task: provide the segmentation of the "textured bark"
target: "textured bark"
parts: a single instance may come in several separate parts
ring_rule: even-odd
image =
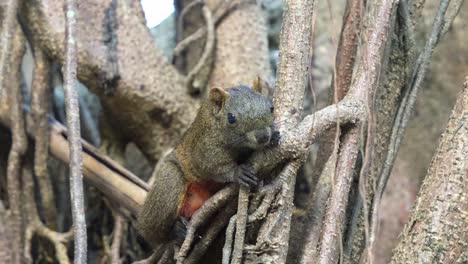
[[[282,143],[283,147],[288,148],[302,144],[298,149],[305,146],[297,137],[299,135],[311,136],[311,125],[310,119],[302,121],[303,126],[296,127],[301,120],[303,111],[303,103],[307,79],[307,68],[309,57],[309,47],[312,33],[311,29],[314,0],[305,0],[297,1],[291,0],[284,3],[283,21],[280,40],[280,55],[278,68],[276,90],[274,96],[274,107],[275,121],[283,136],[295,128],[300,132],[289,137],[289,143],[295,142],[295,144]],[[266,217],[257,237],[257,246],[267,247],[259,253],[254,250],[248,250],[245,263],[285,263],[289,245],[289,236],[293,205],[294,189],[297,171],[307,152],[308,145],[300,156],[286,164],[280,174],[277,176],[281,183],[281,192],[275,202],[279,207],[277,211],[269,213]],[[256,164],[264,164],[262,161]]]
[[[11,56],[12,40],[16,26],[15,16],[16,18],[19,2],[19,0],[9,0],[4,3],[5,7],[2,14],[3,17],[1,22],[0,53],[0,94],[3,89],[7,70],[7,65],[9,57]]]
[[[372,163],[370,164],[369,173],[366,178],[367,184],[366,193],[367,197],[372,197],[374,193],[373,187],[385,159],[388,148],[389,140],[393,123],[394,117],[398,108],[401,92],[405,87],[411,65],[411,57],[405,43],[403,26],[393,20],[391,26],[391,34],[389,34],[385,61],[382,62],[382,66],[381,73],[385,73],[380,77],[375,96],[376,99],[375,104],[375,126],[372,156]],[[347,227],[354,230],[354,236],[344,243],[345,257],[350,263],[359,263],[362,250],[364,249],[365,237],[364,211],[354,226]],[[370,206],[370,200],[363,201]],[[372,4],[369,8],[376,8]]]
[[[269,62],[266,20],[266,15],[259,4],[254,1],[237,0],[233,0],[232,3],[239,3],[233,9],[228,11],[221,19],[216,28],[216,46],[214,54],[214,64],[208,82],[208,88],[217,87],[229,87],[240,83],[251,84],[258,75],[265,80],[269,80],[271,76],[271,71]],[[203,51],[205,36],[196,41],[188,47],[182,59],[184,63],[179,68],[182,72],[187,73],[198,61]],[[204,24],[200,7],[195,7],[186,15],[183,24],[183,32],[178,32],[179,37],[179,41],[194,32]],[[207,0],[206,5],[214,14],[223,3],[228,1],[214,0]],[[176,6],[180,12],[193,0],[179,0]]]
[[[110,199],[124,209],[137,216],[139,210],[143,203],[149,188],[147,184],[119,164],[108,157],[100,153],[93,146],[83,140],[83,173],[87,182],[96,187]],[[69,141],[66,128],[58,122],[50,120],[49,125],[50,132],[49,135],[49,152],[58,159],[66,163],[70,163],[69,150]],[[11,123],[8,119],[8,108],[3,97],[0,109],[0,123],[7,127],[11,127]],[[29,135],[34,138],[35,133],[31,116],[27,116],[26,121],[26,128]]]
[[[438,149],[432,161],[417,200],[413,213],[402,234],[402,238],[395,250],[391,263],[466,263],[468,259],[466,244],[468,240],[468,176],[467,172],[468,130],[468,80],[467,80],[454,108],[446,129],[441,138]]]
[[[0,248],[4,249],[10,247],[10,242],[8,238],[11,236],[9,229],[10,224],[7,217],[6,211],[2,202],[0,202]],[[0,263],[11,263],[11,252],[10,252],[6,250],[0,250]]]
[[[24,216],[21,209],[22,204],[21,199],[21,169],[25,153],[27,149],[27,140],[24,128],[24,120],[22,114],[22,108],[21,104],[22,100],[20,72],[20,63],[25,51],[25,39],[21,32],[19,25],[15,22],[13,25],[12,48],[6,71],[8,79],[8,89],[6,89],[5,98],[9,101],[10,109],[8,118],[10,119],[12,125],[11,129],[12,133],[12,145],[8,157],[7,176],[8,203],[9,207],[10,239],[12,248],[11,252],[12,258],[12,263],[22,263],[24,260]]]
[[[83,263],[87,262],[87,233],[84,202],[85,196],[83,188],[82,161],[82,148],[80,122],[80,116],[77,85],[77,41],[76,28],[78,13],[76,0],[66,0],[64,11],[66,19],[66,28],[65,32],[66,36],[65,48],[64,79],[65,101],[68,133],[70,158],[69,167],[70,191],[73,223],[74,231],[74,253],[75,263]]]
[[[208,86],[228,87],[239,83],[250,84],[259,76],[266,80],[270,80],[271,74],[268,53],[267,31],[266,24],[266,16],[260,5],[254,2],[241,4],[237,9],[224,19],[216,29],[216,46],[214,67],[209,80]]]
[[[49,108],[50,86],[50,62],[44,55],[42,51],[36,50],[34,54],[33,90],[31,102],[32,115],[34,120],[35,128],[34,169],[34,173],[37,179],[41,195],[41,205],[44,211],[44,218],[47,225],[55,229],[57,225],[57,214],[55,206],[55,200],[49,173],[47,168],[48,150],[48,140],[49,134],[47,113]]]
[[[197,101],[188,96],[184,84],[184,77],[178,74],[176,69],[171,66],[160,50],[155,48],[150,32],[142,22],[139,12],[125,1],[90,1],[81,1],[78,10],[80,17],[77,25],[78,43],[78,79],[100,97],[104,107],[110,115],[111,124],[119,126],[117,131],[122,132],[125,139],[134,141],[151,161],[156,160],[162,152],[170,146],[174,146],[194,118],[197,107]],[[62,10],[64,1],[24,1],[20,18],[23,25],[32,35],[32,41],[46,51],[49,56],[63,63],[65,58],[64,53],[64,26],[65,21]]]

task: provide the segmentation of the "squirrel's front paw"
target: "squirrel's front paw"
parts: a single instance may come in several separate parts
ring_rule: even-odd
[[[255,174],[254,170],[252,166],[247,164],[242,164],[239,169],[238,182],[240,185],[248,187],[249,189],[256,188],[258,184],[258,179]]]

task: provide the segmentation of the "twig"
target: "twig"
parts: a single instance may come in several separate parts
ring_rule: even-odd
[[[260,204],[254,212],[248,216],[248,221],[249,223],[263,219],[266,215],[272,204],[279,190],[280,189],[275,189],[273,190],[265,193],[261,203]]]
[[[65,244],[70,240],[72,236],[68,234],[73,234],[73,232],[65,233],[58,233],[48,228],[41,223],[37,222],[36,225],[35,230],[38,235],[48,239],[51,243],[52,242],[55,248],[55,252],[57,260],[60,264],[66,264],[70,263],[67,252],[67,248]]]
[[[247,219],[247,215],[249,200],[249,194],[250,192],[248,188],[241,186],[239,193],[238,202],[238,207],[236,219],[236,231],[231,263],[235,264],[239,264],[242,262],[242,258],[244,245],[244,240],[246,231]]]
[[[137,261],[132,262],[132,264],[150,264],[157,263],[159,264],[164,258],[167,254],[173,251],[170,245],[160,245],[160,246],[156,248],[150,256],[145,259],[144,259]]]
[[[158,262],[158,264],[164,264],[168,263],[171,256],[173,256],[173,250],[170,248],[166,248]],[[152,262],[147,263],[150,264],[152,264]]]
[[[50,64],[44,53],[37,47],[34,51],[34,68],[32,88],[32,103],[31,101],[32,114],[35,126],[35,134],[34,138],[35,142],[34,165],[34,173],[37,178],[38,183],[41,196],[42,207],[44,211],[45,222],[51,227],[56,228],[57,226],[57,214],[55,204],[54,193],[52,189],[52,185],[48,174],[47,167],[49,136],[49,128],[47,116],[49,105],[50,89],[49,85],[50,77]]]
[[[231,217],[235,212],[236,208],[235,203],[231,203],[226,206],[224,210],[219,213],[201,240],[194,247],[191,253],[183,263],[188,264],[200,263],[200,258],[204,255],[206,251],[216,238],[221,230],[226,226],[228,222]]]
[[[237,219],[237,215],[233,215],[230,220],[227,228],[226,231],[225,244],[224,242],[223,250],[222,263],[225,264],[229,264],[230,262],[234,237],[234,233]]]
[[[274,182],[264,188],[257,194],[257,198],[262,200],[262,201],[255,211],[247,217],[247,223],[251,223],[265,218],[266,215],[278,193],[281,189],[280,181],[282,184],[284,182],[280,180],[280,177],[277,177]],[[230,220],[226,232],[225,245],[224,243],[223,251],[222,264],[229,264],[231,261],[231,257],[233,246],[234,232],[236,229],[237,215],[233,215]],[[255,248],[257,249],[260,248],[263,241],[260,239]],[[245,230],[245,225],[243,226],[244,230]],[[238,212],[242,210],[238,210]],[[260,198],[258,197],[263,196]]]
[[[187,82],[189,93],[195,94],[201,91],[204,87],[209,77],[210,70],[213,60],[209,61],[213,55],[215,43],[215,28],[213,19],[211,11],[205,4],[202,9],[202,13],[205,20],[207,31],[207,38],[206,38],[204,50],[199,60],[195,66],[191,69],[187,76]],[[202,72],[206,76],[199,76],[204,68],[208,68]]]
[[[450,28],[453,21],[458,14],[461,9],[462,4],[463,6],[464,0],[450,0],[451,6],[452,7],[447,10],[447,14],[445,14],[444,27],[442,31],[441,30],[440,38],[444,36]]]
[[[390,138],[389,149],[383,165],[382,171],[379,177],[372,208],[369,235],[369,258],[372,258],[372,253],[375,247],[375,240],[377,236],[378,224],[378,211],[382,196],[389,178],[394,161],[400,145],[403,134],[409,120],[416,98],[417,93],[424,79],[434,49],[440,39],[445,23],[444,18],[449,5],[450,0],[442,0],[439,7],[438,13],[434,20],[432,30],[423,50],[419,56],[416,62],[413,73],[407,85],[407,88],[399,106],[396,115]],[[403,12],[407,12],[404,7]],[[450,19],[454,19],[453,15]]]
[[[1,37],[0,42],[0,87],[0,95],[1,97],[4,84],[4,78],[9,75],[4,74],[7,72],[7,67],[6,63],[8,62],[12,45],[11,44],[11,39],[16,29],[15,23],[19,3],[18,5],[19,0],[7,0],[6,8],[4,9],[3,16],[2,27],[0,32]]]
[[[10,116],[12,136],[12,144],[8,158],[7,173],[7,181],[8,199],[11,216],[11,228],[12,242],[12,263],[22,263],[23,251],[23,245],[22,238],[24,230],[22,228],[23,216],[21,210],[21,190],[20,179],[22,164],[22,158],[27,148],[27,139],[25,134],[24,123],[21,107],[22,97],[20,89],[20,71],[21,60],[25,51],[24,38],[18,24],[16,22],[11,26],[15,29],[9,34],[13,34],[11,57],[6,61],[9,65],[5,76],[11,76],[9,80],[9,86],[7,91],[10,108]]]
[[[82,158],[81,154],[82,148],[81,143],[79,110],[77,90],[77,52],[76,23],[77,9],[75,0],[67,0],[64,11],[66,19],[66,58],[64,79],[65,81],[65,98],[67,118],[67,126],[69,130],[70,146],[70,186],[73,224],[75,231],[74,255],[75,259],[75,263],[86,263],[87,253],[87,241],[83,186],[81,168],[82,170]]]
[[[203,5],[205,1],[201,0],[193,0],[185,6],[183,10],[180,13],[178,17],[177,26],[177,33],[180,34],[183,32],[184,24],[184,19],[188,12],[189,12],[194,8],[199,5]],[[175,55],[175,52],[174,53]]]
[[[29,224],[27,228],[26,237],[26,244],[25,249],[28,255],[32,241],[31,241],[34,234],[36,234],[50,241],[54,245],[57,261],[61,264],[66,264],[70,263],[69,257],[68,257],[66,244],[73,238],[73,229],[65,233],[59,233],[46,227],[39,218],[39,214],[37,210],[37,205],[34,196],[34,180],[30,168],[23,168],[23,174],[22,172],[24,187],[24,206],[25,214],[27,215]]]
[[[237,188],[233,183],[225,188],[218,192],[205,202],[202,207],[195,212],[192,217],[189,224],[186,237],[179,251],[177,259],[178,263],[184,263],[185,259],[187,256],[191,247],[196,231],[201,225],[206,223],[220,208],[224,206],[233,198],[236,193]]]
[[[202,27],[184,39],[180,41],[174,49],[174,56],[179,56],[189,45],[203,37],[208,32],[206,27]],[[213,17],[214,25],[217,25],[221,20],[224,17],[243,2],[248,2],[244,0],[238,1],[222,1],[219,7],[215,9],[214,15]],[[182,26],[180,23],[178,26],[178,32],[182,32]],[[188,8],[188,4],[187,6],[186,8]]]
[[[125,221],[122,215],[116,212],[114,215],[115,215],[114,221],[113,240],[111,247],[111,252],[110,256],[111,262],[117,264],[121,262],[120,259],[120,249],[122,238],[122,237],[124,230],[123,226],[125,222]]]

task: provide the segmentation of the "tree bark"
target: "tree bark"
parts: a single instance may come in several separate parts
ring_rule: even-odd
[[[141,23],[140,12],[126,1],[109,0],[105,1],[81,1],[78,10],[82,17],[77,22],[77,33],[80,37],[77,42],[78,79],[99,96],[106,112],[110,114],[108,118],[127,141],[134,141],[150,161],[156,161],[167,148],[175,145],[194,119],[199,102],[187,94],[184,83],[185,78],[172,66],[159,49],[155,48],[153,39],[146,25]],[[63,64],[65,59],[64,28],[65,18],[62,11],[64,1],[24,1],[21,10],[20,22],[27,31],[31,33],[31,41],[43,49],[47,55]]]
[[[406,225],[392,259],[392,263],[466,263],[468,259],[468,254],[466,250],[466,243],[468,239],[468,179],[467,175],[468,133],[468,78],[462,92],[459,96],[445,131],[441,138],[439,146],[428,171],[422,187],[415,207],[410,220]]]

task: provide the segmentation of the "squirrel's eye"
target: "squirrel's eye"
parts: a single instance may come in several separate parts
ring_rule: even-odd
[[[270,108],[270,112],[273,113],[274,109],[274,107],[272,105]]]
[[[236,118],[234,114],[230,113],[228,113],[228,121],[231,125],[232,124],[236,122]]]

